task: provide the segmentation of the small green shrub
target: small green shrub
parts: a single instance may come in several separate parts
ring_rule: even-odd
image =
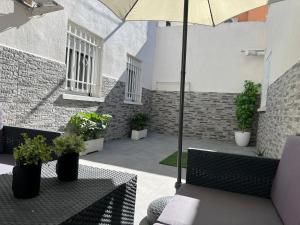
[[[14,147],[14,151],[13,155],[15,160],[22,165],[38,165],[39,163],[40,162],[45,163],[51,160],[51,149],[46,143],[46,138],[41,135],[39,135],[33,138],[29,138],[28,134],[23,133],[22,136],[24,140],[24,143],[15,148]]]
[[[147,123],[149,119],[147,115],[143,113],[138,113],[140,114],[136,114],[131,120],[131,129],[134,130],[144,130],[147,125]]]
[[[245,81],[244,87],[244,91],[237,96],[235,100],[236,108],[236,117],[238,122],[239,128],[241,131],[245,132],[251,129],[255,114],[257,106],[257,99],[258,95],[260,92],[261,84],[255,84],[254,82],[250,81]]]
[[[111,120],[112,116],[108,114],[98,114],[94,112],[90,113],[88,113],[80,112],[71,117],[71,118],[66,127],[66,131],[71,134],[75,134],[82,137],[85,141],[99,138],[104,135],[104,133],[108,126],[110,120]]]
[[[79,153],[85,150],[85,144],[83,138],[79,136],[75,135],[64,135],[66,136],[61,136],[54,139],[53,141],[54,147],[53,145],[53,150],[57,155],[61,155],[69,153]]]
[[[258,157],[262,157],[266,156],[266,151],[264,150],[258,150],[257,148],[256,152],[255,152]]]

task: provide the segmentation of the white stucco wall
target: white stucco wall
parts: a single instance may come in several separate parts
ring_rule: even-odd
[[[143,62],[142,65],[143,87],[152,88],[152,81],[153,57],[155,46],[156,34],[156,23],[140,22],[129,22],[123,23],[103,5],[99,1],[93,0],[57,0],[57,2],[64,6],[64,10],[47,14],[46,15],[32,18],[26,13],[25,7],[13,0],[1,0],[0,5],[0,14],[5,14],[0,16],[0,44],[48,58],[64,63],[65,59],[66,37],[67,23],[69,19],[101,37],[104,41],[103,57],[102,62],[102,74],[120,80],[125,81],[127,54],[135,56]]]
[[[64,18],[64,12],[62,11],[55,12],[41,16],[30,18],[28,11],[25,7],[16,1],[10,0],[0,0],[0,44],[30,53],[61,62],[64,62],[65,47],[66,43],[66,26]]]
[[[272,55],[271,64],[269,84],[271,84],[275,81],[281,76],[291,67],[300,60],[300,0],[287,0],[271,5],[268,16],[267,25],[267,51],[268,53],[272,51]]]
[[[261,82],[264,74],[264,60],[262,56],[246,56],[240,52],[243,49],[265,49],[265,23],[253,22],[247,23],[237,23],[223,24],[214,28],[205,26],[199,26],[195,25],[189,26],[188,40],[187,69],[186,81],[190,83],[190,90],[200,92],[215,92],[236,93],[242,90],[244,80],[252,80],[256,82]],[[182,26],[175,26],[173,27],[162,27],[158,29],[157,36],[153,85],[153,89],[157,88],[157,82],[178,82],[177,85],[171,84],[173,87],[166,85],[160,85],[159,89],[172,90],[179,90],[180,72],[181,64]]]

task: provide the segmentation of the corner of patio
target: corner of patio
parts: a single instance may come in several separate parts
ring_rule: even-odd
[[[108,169],[136,174],[138,176],[137,195],[135,218],[135,224],[147,224],[145,217],[147,214],[147,208],[154,199],[165,196],[171,196],[175,194],[175,190],[174,186],[176,181],[177,173],[177,169],[176,167],[159,164],[161,161],[175,152],[177,147],[176,144],[177,137],[173,135],[169,135],[156,133],[150,133],[148,137],[137,141],[133,141],[127,138],[110,141],[105,143],[103,151],[91,154],[81,157],[80,163],[84,165],[95,167]],[[256,147],[239,147],[233,143],[201,139],[194,137],[185,137],[183,143],[185,152],[189,148],[195,148],[213,150],[221,152],[255,156]],[[183,177],[185,177],[186,170],[183,168]]]

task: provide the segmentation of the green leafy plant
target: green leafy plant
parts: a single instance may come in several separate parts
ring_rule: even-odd
[[[266,151],[265,150],[261,150],[257,149],[256,152],[255,152],[258,157],[262,157],[266,156]]]
[[[253,121],[257,106],[257,98],[261,88],[261,84],[255,84],[254,82],[246,80],[244,84],[244,91],[237,96],[235,100],[236,108],[236,117],[238,122],[239,128],[242,132],[245,132],[250,130],[252,126]]]
[[[94,112],[90,113],[88,113],[80,112],[71,117],[71,118],[66,127],[66,131],[70,133],[71,134],[75,134],[82,137],[85,141],[89,140],[96,139],[104,135],[104,133],[108,126],[109,122],[112,118],[112,116],[108,114],[98,114]]]
[[[41,135],[39,135],[33,138],[29,138],[28,134],[24,133],[22,136],[24,141],[25,142],[18,146],[18,147],[14,148],[14,154],[13,152],[14,158],[15,160],[22,165],[37,165],[41,162],[45,163],[51,160],[51,148],[46,143],[46,138]]]
[[[61,155],[69,153],[79,153],[85,150],[85,144],[83,139],[81,136],[73,135],[64,135],[66,136],[61,136],[54,139],[53,141],[54,147],[53,145],[53,150],[57,155]]]
[[[147,125],[147,123],[149,119],[147,115],[143,113],[139,113],[137,114],[132,118],[131,119],[131,128],[132,130],[136,130],[141,131],[139,130],[144,130]]]

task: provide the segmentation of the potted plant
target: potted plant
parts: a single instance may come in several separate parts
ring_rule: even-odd
[[[81,152],[85,150],[85,144],[83,138],[79,136],[75,135],[64,135],[66,136],[61,136],[54,139],[53,142],[53,149],[55,153],[56,153],[58,157],[56,167],[56,172],[59,180],[62,181],[73,181],[78,179],[79,154]]]
[[[12,187],[13,193],[16,198],[21,198],[25,199],[28,198],[32,198],[38,195],[40,190],[41,172],[42,163],[45,163],[51,160],[51,151],[50,147],[46,143],[46,138],[40,135],[37,136],[31,139],[27,134],[22,134],[24,141],[25,142],[15,148],[13,153],[16,164],[13,169],[13,176]]]
[[[245,81],[244,86],[244,91],[237,96],[235,100],[236,110],[236,116],[238,124],[238,126],[240,130],[235,132],[235,141],[238,146],[242,146],[243,147],[248,146],[250,139],[251,135],[250,130],[252,126],[254,119],[255,114],[257,107],[257,97],[260,91],[261,84],[255,84],[254,82],[250,81]]]
[[[265,157],[266,155],[266,150],[263,150],[257,149],[255,153],[257,157]]]
[[[139,139],[147,137],[147,129],[145,128],[149,119],[147,115],[143,113],[138,113],[140,114],[136,114],[131,120],[131,130],[132,128],[131,139],[134,140],[139,140]]]
[[[104,138],[104,134],[112,117],[111,115],[105,114],[98,114],[94,112],[88,113],[81,112],[71,117],[71,118],[66,127],[66,132],[70,134],[75,134],[82,137],[84,139],[86,146],[86,150],[80,153],[80,155],[85,155],[92,152],[101,151],[103,148]]]

